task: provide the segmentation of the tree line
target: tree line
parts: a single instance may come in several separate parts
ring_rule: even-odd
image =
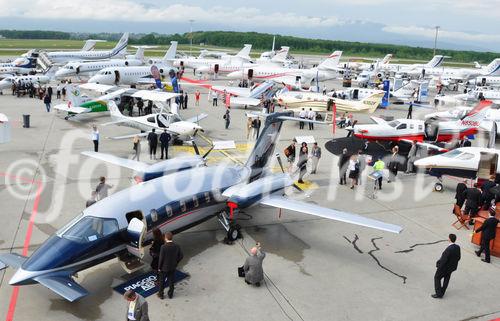
[[[431,58],[433,54],[433,49],[429,48],[384,44],[303,38],[299,37],[280,35],[276,35],[276,48],[283,46],[289,46],[292,52],[327,54],[335,50],[342,50],[345,56],[381,57],[391,52],[396,59],[405,59],[426,60]],[[252,44],[254,49],[261,50],[270,50],[274,35],[265,33],[249,32],[214,31],[197,31],[192,33],[176,34],[160,34],[156,33],[142,34],[131,34],[129,42],[136,45],[169,45],[171,41],[177,41],[181,44],[189,44],[191,39],[195,45],[201,44],[234,48],[240,48],[244,44]],[[110,41],[117,41],[121,35],[117,33],[75,33],[52,31],[30,30],[0,30],[0,34],[6,38],[25,39],[76,39],[81,40],[90,38],[95,39],[102,39]],[[499,53],[458,50],[448,50],[438,49],[439,54],[450,56],[452,61],[461,62],[469,62],[478,61],[482,63],[487,63],[498,57]]]

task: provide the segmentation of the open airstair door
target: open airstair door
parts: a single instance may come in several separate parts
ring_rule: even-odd
[[[143,260],[145,252],[143,246],[147,231],[145,223],[138,217],[142,217],[142,212],[132,212],[127,214],[127,219],[129,220],[129,224],[127,228],[126,237],[128,242],[126,246],[128,253],[120,256],[119,260],[122,267],[127,273],[132,273],[144,267]]]
[[[496,174],[497,170],[498,158],[498,154],[495,153],[481,152],[477,174],[478,183],[481,185],[482,181],[488,180],[491,176]]]

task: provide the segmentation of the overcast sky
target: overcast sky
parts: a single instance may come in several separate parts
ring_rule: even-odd
[[[440,47],[493,50],[500,52],[500,0],[311,0],[307,1],[257,0],[249,1],[233,0],[225,7],[220,0],[216,2],[199,0],[170,2],[150,0],[0,0],[0,28],[63,30],[67,31],[146,32],[172,33],[189,31],[189,20],[194,19],[193,30],[221,30],[258,31],[318,38],[433,46],[434,26],[441,26],[439,41]]]

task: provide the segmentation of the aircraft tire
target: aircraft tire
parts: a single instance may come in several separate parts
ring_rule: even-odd
[[[435,183],[434,188],[434,190],[438,192],[442,192],[443,190],[443,184],[438,182],[439,183]]]
[[[233,227],[232,225],[227,233],[227,239],[232,242],[238,239],[239,238],[241,238],[241,231],[240,233],[241,227],[238,225],[234,225]]]

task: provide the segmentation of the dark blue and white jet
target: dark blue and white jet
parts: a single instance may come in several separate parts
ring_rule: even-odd
[[[0,254],[0,268],[10,267],[18,269],[8,283],[15,285],[41,284],[70,301],[76,301],[89,293],[74,280],[73,276],[78,272],[117,257],[129,270],[132,260],[141,261],[144,257],[144,246],[151,241],[153,228],[177,233],[216,216],[226,230],[230,241],[239,237],[239,227],[235,222],[239,209],[246,208],[259,204],[296,211],[315,216],[399,234],[402,227],[372,219],[290,199],[285,196],[285,189],[295,185],[288,173],[271,173],[269,167],[284,120],[297,120],[291,111],[267,115],[262,133],[244,166],[228,165],[205,166],[204,157],[196,156],[185,159],[179,158],[165,161],[148,167],[141,163],[101,154],[87,153],[88,155],[136,170],[143,182],[109,196],[84,210],[52,236],[29,257],[13,254]]]

